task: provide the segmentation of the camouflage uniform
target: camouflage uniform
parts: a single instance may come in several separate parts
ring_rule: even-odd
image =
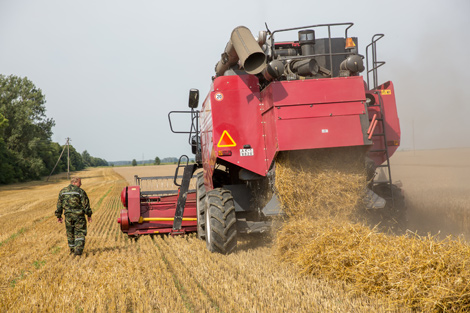
[[[70,252],[79,255],[82,253],[85,245],[85,237],[87,233],[87,224],[85,216],[91,217],[92,213],[89,202],[89,198],[84,190],[77,186],[71,184],[60,191],[55,214],[57,218],[62,218],[62,211],[64,211],[66,229],[68,244],[70,248]]]

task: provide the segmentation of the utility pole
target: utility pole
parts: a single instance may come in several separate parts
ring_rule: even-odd
[[[47,182],[54,171],[60,160],[64,152],[66,147],[67,147],[68,151],[68,154],[69,155],[69,147],[69,143],[70,139],[69,137],[65,138],[67,139],[66,145],[64,145],[64,147],[55,165],[50,174],[46,180]],[[69,162],[68,163],[68,172],[67,176],[69,180]],[[68,156],[68,161],[69,159],[69,157],[70,156]]]
[[[67,144],[66,142],[67,146],[67,178],[69,181],[70,177],[70,161],[69,144],[70,139],[71,138],[67,137]]]

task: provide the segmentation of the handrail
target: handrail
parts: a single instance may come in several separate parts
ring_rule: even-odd
[[[370,91],[369,74],[371,71],[373,75],[373,82],[374,84],[373,89],[376,89],[378,85],[378,76],[377,69],[385,64],[387,62],[381,61],[377,61],[376,42],[385,36],[383,35],[385,34],[375,34],[373,36],[370,44],[366,46],[366,65],[367,73],[366,71],[367,77],[367,85]],[[369,71],[369,47],[371,47],[372,53],[372,67]]]
[[[348,30],[355,24],[351,22],[344,23],[340,23],[320,24],[290,28],[276,30],[270,33],[271,47],[271,52],[274,57],[275,53],[274,34],[278,32],[282,32],[298,30],[312,28],[327,27],[328,31],[328,41],[329,53],[315,55],[295,57],[289,57],[285,59],[297,59],[310,58],[318,56],[329,56],[330,66],[330,70],[333,74],[333,56],[338,55],[346,55],[353,54],[349,52],[343,53],[332,53],[332,46],[331,27],[338,26],[344,26],[348,25],[345,30],[345,38],[348,38]]]
[[[270,38],[273,38],[274,33],[279,32],[291,31],[296,30],[310,28],[322,27],[326,27],[330,28],[332,26],[340,26],[349,25],[345,30],[345,37],[347,37],[347,31],[355,24],[351,22],[347,22],[345,23],[337,23],[323,24],[319,24],[307,26],[305,26],[290,28],[276,30],[272,32]]]
[[[188,134],[188,143],[193,146],[192,138],[194,137],[196,138],[196,156],[195,158],[197,163],[202,162],[202,159],[198,153],[200,151],[197,151],[200,144],[200,140],[199,136],[200,132],[199,127],[199,111],[192,108],[191,111],[171,111],[168,113],[168,117],[170,129],[173,133],[180,134]],[[171,114],[187,114],[191,114],[191,125],[189,131],[184,131],[174,130],[171,119]]]

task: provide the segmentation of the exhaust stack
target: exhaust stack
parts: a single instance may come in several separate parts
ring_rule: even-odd
[[[232,31],[231,38],[227,44],[225,50],[215,68],[217,76],[222,76],[230,67],[234,65],[240,60],[241,65],[247,73],[255,75],[260,73],[266,68],[266,56],[253,36],[248,28],[243,26],[239,26]]]

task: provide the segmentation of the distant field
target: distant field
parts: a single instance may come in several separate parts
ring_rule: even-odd
[[[163,176],[168,177],[172,177],[167,179],[157,181],[153,180],[147,181],[141,181],[141,187],[143,191],[156,190],[176,190],[178,187],[174,183],[174,178],[175,172],[177,165],[172,164],[170,165],[162,165],[126,167],[114,167],[113,169],[126,180],[128,185],[135,185],[135,175],[142,177],[159,177]],[[190,184],[190,189],[195,189],[195,178],[193,178]],[[184,169],[180,168],[178,176],[182,176]],[[177,182],[181,184],[181,179],[178,179]]]
[[[139,166],[119,167],[115,167],[114,170],[120,175],[130,184],[134,184],[134,176],[136,175],[141,177],[150,176],[174,176],[177,165],[153,165],[149,166]],[[182,168],[179,174],[182,175]]]
[[[347,284],[298,274],[293,266],[279,262],[273,254],[270,238],[250,241],[241,241],[237,252],[227,256],[211,253],[206,250],[205,243],[192,236],[184,238],[144,237],[135,242],[122,234],[116,221],[122,206],[118,198],[123,186],[133,183],[133,176],[173,176],[175,165],[94,169],[79,173],[83,178],[83,187],[89,195],[94,212],[83,256],[78,258],[68,255],[64,224],[58,224],[53,214],[58,193],[68,182],[62,177],[53,177],[50,183],[36,182],[0,187],[0,302],[0,312],[64,311],[85,312],[334,312],[409,312],[404,308],[399,308],[381,298],[349,292]],[[449,232],[469,235],[470,187],[468,180],[470,169],[470,149],[410,152],[399,152],[392,158],[393,180],[401,180],[410,206],[410,228],[424,232]]]
[[[431,233],[435,234],[440,231],[444,235],[451,234],[456,236],[463,235],[470,240],[470,147],[460,149],[427,150],[419,151],[402,151],[397,153],[391,158],[392,170],[392,177],[394,181],[401,180],[408,207],[409,229],[418,231],[423,234]]]

